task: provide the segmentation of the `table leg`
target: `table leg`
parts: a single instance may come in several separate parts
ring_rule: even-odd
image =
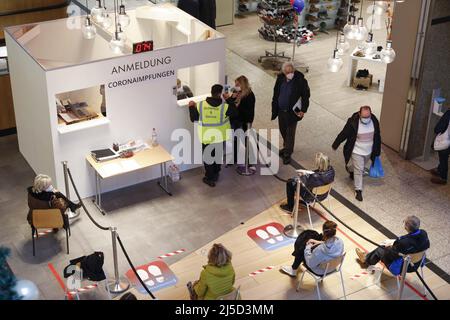
[[[96,200],[94,203],[100,212],[104,215],[106,215],[106,212],[103,210],[101,202],[101,192],[102,194],[101,187],[101,179],[98,173],[96,171]]]
[[[358,60],[356,59],[351,58],[351,60],[349,64],[348,71],[347,80],[347,84],[350,88],[351,87],[353,82],[353,78],[355,74],[358,64]]]
[[[158,184],[168,195],[172,196],[172,194],[169,189],[168,185],[167,172],[166,167],[166,163],[161,163],[160,166],[161,176],[159,182],[158,180]],[[163,184],[164,182],[164,186]]]

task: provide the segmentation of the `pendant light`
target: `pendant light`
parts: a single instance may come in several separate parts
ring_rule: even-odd
[[[117,20],[117,8],[116,1],[118,1],[119,0],[114,0],[114,17],[115,31],[113,36],[109,44],[110,48],[114,54],[119,54],[123,53],[125,46],[125,41],[120,37],[119,30],[119,26]]]
[[[350,46],[349,42],[347,40],[343,31],[341,31],[340,34],[339,42],[337,46],[338,51],[338,55],[341,56],[349,50]]]
[[[390,20],[389,18],[389,25],[387,26],[388,34],[386,46],[380,53],[381,59],[384,63],[388,64],[393,62],[394,61],[396,57],[396,53],[394,49],[392,47],[392,34],[391,30],[392,26],[392,21],[393,17],[392,16]],[[397,1],[394,1],[393,11],[391,12],[394,12],[395,8],[395,2]],[[397,2],[401,2],[403,1],[399,1]]]
[[[364,24],[364,20],[362,16],[363,6],[364,0],[361,0],[360,13],[360,17],[358,18],[357,25],[355,32],[354,39],[360,41],[366,39],[368,33],[367,29]]]
[[[87,16],[86,14],[85,22],[82,27],[82,33],[84,38],[89,40],[95,38],[96,34],[96,27],[92,24],[91,17],[89,11],[88,5],[88,1],[86,0]]]
[[[377,45],[373,40],[373,27],[374,19],[373,19],[375,12],[375,0],[372,7],[372,18],[370,32],[368,33],[367,40],[363,43],[362,48],[362,49],[366,56],[369,56],[374,55],[377,51]]]
[[[344,26],[343,31],[344,34],[347,39],[355,39],[355,26],[356,18],[350,10],[350,6],[349,9],[348,23]]]
[[[102,22],[104,17],[103,15],[105,10],[102,5],[101,2],[101,0],[96,0],[96,5],[95,7],[91,9],[91,15],[93,19],[97,22],[101,23]]]
[[[103,0],[103,8],[104,10],[102,16],[103,18],[101,23],[102,23],[103,28],[108,29],[112,26],[113,22],[112,19],[107,11],[106,4],[106,0]]]
[[[120,25],[124,28],[128,27],[130,23],[130,18],[126,12],[125,9],[125,5],[124,5],[122,0],[121,0],[121,4],[119,8],[119,21]]]
[[[338,55],[338,40],[340,32],[338,30],[336,38],[336,44],[335,48],[333,52],[333,56],[332,57],[328,59],[327,66],[329,72],[335,73],[341,70],[342,66],[343,66],[343,62],[342,58]]]

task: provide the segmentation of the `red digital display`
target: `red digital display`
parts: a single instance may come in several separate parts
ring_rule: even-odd
[[[141,53],[151,51],[153,51],[153,41],[142,41],[144,42],[134,43],[133,46],[133,54]]]

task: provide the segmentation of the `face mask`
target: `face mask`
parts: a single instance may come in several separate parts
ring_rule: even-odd
[[[362,118],[360,119],[361,123],[362,123],[366,125],[370,123],[371,122],[371,118]]]
[[[234,90],[237,92],[240,92],[241,91],[241,87],[239,86],[235,86]]]
[[[286,76],[288,80],[292,80],[294,76],[294,73],[290,73],[286,75]]]
[[[183,91],[184,91],[182,87],[178,87],[177,90],[178,93],[183,93]]]
[[[44,191],[48,192],[52,192],[53,190],[53,186],[51,185]]]

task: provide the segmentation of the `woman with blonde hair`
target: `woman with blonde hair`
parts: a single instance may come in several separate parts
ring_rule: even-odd
[[[300,178],[303,183],[310,192],[313,188],[322,186],[330,184],[334,181],[335,173],[334,169],[331,165],[328,156],[320,152],[316,153],[315,160],[315,168],[316,168],[312,174],[304,175]],[[283,210],[291,213],[294,207],[294,201],[297,184],[296,179],[289,179],[286,185],[287,203],[281,204],[280,207]],[[301,203],[313,201],[313,198],[309,192],[302,186],[300,189]],[[320,201],[325,199],[326,195],[318,196]]]
[[[230,119],[231,125],[233,130],[242,129],[245,133],[248,129],[248,125],[253,123],[254,119],[255,107],[256,99],[251,87],[248,78],[242,75],[235,79],[235,86],[233,89],[232,96],[235,100],[235,104],[237,108],[238,112],[237,116]],[[238,148],[237,137],[235,137],[234,142],[234,163],[237,164],[237,154]]]
[[[33,186],[27,187],[28,195],[28,199],[29,211],[27,219],[31,224],[31,216],[32,210],[37,209],[48,209],[52,208],[59,209],[63,215],[64,222],[68,224],[67,216],[64,214],[67,209],[69,209],[74,212],[81,207],[81,204],[76,204],[71,201],[63,194],[54,188],[52,184],[52,179],[47,175],[43,174],[39,174],[34,178]]]
[[[187,284],[192,300],[214,300],[221,296],[231,293],[234,289],[233,287],[235,280],[235,272],[231,262],[232,255],[230,251],[225,248],[222,244],[214,244],[208,254],[208,264],[204,266],[200,275],[200,279],[193,284],[190,282]]]

